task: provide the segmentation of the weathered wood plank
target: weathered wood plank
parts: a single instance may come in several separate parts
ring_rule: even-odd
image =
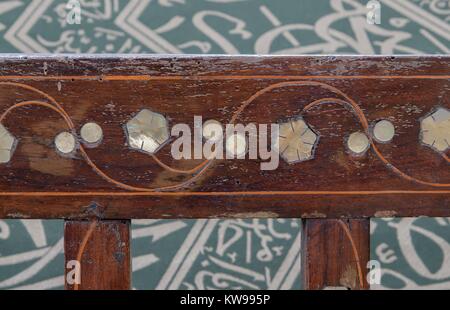
[[[423,143],[420,122],[437,109],[449,109],[450,56],[398,57],[303,57],[183,56],[63,57],[59,56],[39,57],[4,56],[0,58],[0,122],[16,139],[11,161],[0,165],[0,218],[57,218],[78,219],[93,215],[102,218],[291,217],[317,218],[336,217],[405,216],[450,216],[450,181],[448,149],[439,151]],[[310,160],[288,164],[281,156],[276,170],[261,171],[262,159],[228,160],[175,160],[171,154],[174,137],[153,156],[131,149],[127,139],[125,125],[143,109],[149,109],[164,116],[170,129],[176,124],[183,123],[194,129],[194,116],[202,116],[204,121],[213,119],[222,123],[289,124],[301,117],[316,137]],[[77,136],[77,150],[69,155],[63,156],[55,150],[54,138],[63,131],[68,131]],[[96,145],[86,145],[80,141],[81,127],[88,122],[96,122],[103,129],[103,139]],[[383,144],[374,137],[373,129],[379,120],[388,120],[396,128],[392,141]],[[366,133],[369,147],[358,157],[347,146],[350,135],[356,132]]]
[[[66,275],[66,290],[127,290],[131,288],[131,265],[130,242],[130,221],[125,221],[115,220],[113,221],[66,221],[64,228],[64,243],[66,267],[66,274],[72,271],[68,278]],[[81,276],[78,283],[72,281],[68,283],[67,278],[74,280],[73,269],[75,265],[71,264],[67,265],[71,261],[78,261],[80,265]]]
[[[369,285],[366,279],[368,270],[367,265],[370,255],[370,232],[369,230],[370,220],[366,219],[332,220],[309,219],[304,221],[303,230],[303,264],[304,288],[311,290],[319,290],[328,287],[340,287],[354,290],[357,289],[368,289]]]

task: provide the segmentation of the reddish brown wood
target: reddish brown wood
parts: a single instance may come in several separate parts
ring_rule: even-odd
[[[344,287],[350,289],[368,289],[369,285],[366,279],[367,275],[367,263],[369,260],[370,250],[369,243],[370,237],[369,226],[370,220],[363,219],[333,220],[309,219],[304,221],[303,230],[303,265],[304,285],[305,289],[316,290],[324,289],[326,287]],[[358,269],[358,264],[354,250],[342,224],[346,225],[350,232],[358,254],[359,264],[363,276],[362,278],[363,286],[360,285],[361,281]]]
[[[66,282],[66,289],[71,290],[107,290],[111,289],[116,290],[127,290],[131,288],[130,226],[130,221],[123,220],[103,221],[66,221],[64,228],[65,256],[66,266],[69,261],[76,260],[81,256],[80,247],[85,244],[80,260],[81,268],[81,283],[78,285],[71,285]],[[67,274],[72,269],[66,269]]]
[[[29,88],[34,87],[55,99],[64,109],[73,122],[76,134],[87,121],[94,121],[102,126],[105,136],[100,147],[85,150],[90,159],[110,180],[97,173],[79,151],[73,158],[60,157],[54,150],[53,142],[55,135],[68,128],[61,116],[45,107],[27,106],[12,111],[1,123],[20,140],[11,162],[0,166],[0,218],[54,218],[81,219],[92,216],[104,219],[123,218],[278,217],[316,218],[390,216],[450,216],[450,174],[448,162],[444,156],[419,143],[420,119],[438,106],[449,108],[450,70],[450,56],[397,57],[331,56],[314,57],[150,56],[105,57],[99,56],[41,57],[5,56],[0,58],[0,114],[16,103],[31,100],[51,101],[48,97]],[[170,124],[185,123],[192,126],[194,114],[228,124],[235,114],[238,123],[277,123],[301,115],[321,137],[313,160],[291,165],[281,160],[278,169],[271,171],[260,171],[260,160],[216,160],[199,176],[175,173],[159,166],[151,156],[130,149],[127,145],[123,126],[130,118],[145,107],[166,115]],[[345,141],[349,134],[363,129],[353,109],[330,103],[322,105],[303,113],[303,108],[314,100],[329,97],[343,99],[342,92],[354,99],[370,125],[381,119],[389,119],[396,126],[396,135],[390,144],[376,144],[387,163],[371,149],[363,157],[354,157],[346,150]],[[156,154],[161,161],[174,168],[188,170],[199,164],[199,160],[173,160],[168,144]],[[110,181],[153,190],[168,186],[176,186],[170,190],[149,192],[126,190]],[[256,94],[255,100],[238,115],[239,106]],[[439,186],[420,184],[410,178],[435,184]],[[392,166],[401,170],[405,175],[400,175]],[[260,90],[276,87],[263,94]]]

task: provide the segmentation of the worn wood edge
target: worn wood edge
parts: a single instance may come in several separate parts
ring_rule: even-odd
[[[327,287],[337,287],[345,289],[367,290],[370,289],[370,285],[367,281],[368,270],[366,265],[370,258],[370,219],[304,219],[302,225],[302,235],[301,246],[303,250],[301,254],[302,268],[302,284],[305,290],[311,290],[324,289]],[[329,253],[327,247],[327,238],[333,238],[335,233],[341,237],[338,243],[337,250],[342,251],[346,249],[345,255],[336,253]],[[335,273],[330,276],[330,272],[336,272],[336,267],[341,268],[345,265],[349,269],[341,270],[341,274]],[[319,241],[323,241],[318,244],[325,248],[315,249],[311,247]],[[347,236],[342,227],[339,226],[346,226],[351,237]],[[362,276],[356,272],[357,264],[361,269]],[[333,283],[325,283],[331,281],[333,277],[340,277]],[[309,272],[311,267],[316,267],[313,274]],[[356,248],[356,253],[352,251],[353,244]],[[354,257],[358,254],[359,264]],[[313,228],[314,232],[308,231]],[[350,272],[350,268],[354,272]]]
[[[84,281],[87,272],[83,272],[83,264],[81,264],[81,283],[77,284],[68,284],[65,278],[65,290],[106,289],[114,289],[127,290],[131,289],[131,278],[132,274],[131,257],[131,221],[122,219],[110,220],[84,220],[66,220],[64,226],[65,277],[71,270],[67,268],[67,263],[72,260],[80,260],[88,270],[87,274],[89,279]],[[108,244],[113,247],[107,249],[112,250],[105,253],[108,257],[103,257],[98,261],[94,261],[91,251],[94,249],[95,254],[100,255],[104,249],[98,247],[99,237],[103,247],[107,247],[106,242],[111,240],[102,240],[106,237],[121,239]],[[104,268],[110,268],[109,272],[101,275],[89,273],[92,268],[97,268],[102,273]],[[104,281],[108,279],[109,283],[101,283],[100,277]],[[117,272],[111,279],[111,272]],[[119,273],[119,269],[127,271]],[[109,261],[109,264],[105,265],[105,261]],[[112,279],[117,281],[114,283],[110,281]],[[118,278],[122,281],[117,282]],[[77,257],[81,254],[81,258]]]
[[[142,53],[138,54],[128,53],[104,53],[100,54],[90,53],[73,54],[69,53],[58,53],[54,54],[50,53],[36,53],[32,54],[16,53],[0,53],[0,59],[19,59],[30,60],[53,59],[161,59],[165,58],[176,59],[192,59],[201,58],[208,59],[215,58],[238,59],[244,59],[267,58],[271,59],[290,58],[294,59],[319,58],[326,58],[331,57],[338,58],[361,59],[376,59],[394,57],[398,59],[434,58],[438,59],[445,58],[450,58],[450,55],[446,54],[424,54],[416,55],[394,54],[360,54],[356,55],[350,54],[306,54],[300,55],[278,54],[274,55],[270,54],[238,54],[234,55],[224,54],[169,54],[162,53],[156,54],[150,54]]]
[[[175,75],[182,70],[190,71],[189,77],[194,73],[200,76],[206,76],[221,73],[228,74],[226,67],[233,69],[234,74],[241,72],[244,74],[253,69],[262,69],[261,65],[273,62],[281,67],[265,68],[265,75],[269,72],[278,75],[319,71],[323,73],[330,71],[347,72],[349,76],[356,75],[360,72],[368,72],[368,68],[361,61],[370,62],[371,75],[386,74],[385,68],[389,68],[389,74],[400,72],[404,75],[405,70],[412,74],[426,74],[429,66],[438,63],[435,74],[448,75],[450,68],[450,55],[439,54],[425,55],[236,55],[160,54],[105,54],[101,55],[89,54],[25,54],[0,54],[0,66],[13,65],[25,70],[30,76],[64,75],[52,66],[64,66],[64,70],[69,70],[74,75],[86,76],[91,75],[123,74],[130,75],[134,73],[142,75],[150,74],[154,76]],[[294,66],[296,62],[311,62],[318,67],[311,70],[307,67],[290,67],[290,63]],[[7,68],[3,68],[0,77],[5,79],[9,76]],[[202,66],[202,62],[216,66],[221,69]],[[171,63],[178,64],[176,69],[167,65]],[[152,67],[157,67],[162,70],[151,71]],[[14,79],[16,79],[15,71],[11,71]],[[139,64],[150,67],[138,67]],[[42,67],[46,67],[45,73]]]
[[[55,202],[49,203],[44,200],[38,200],[34,206],[30,206],[26,203],[13,205],[0,203],[0,218],[7,219],[42,219],[40,218],[74,220],[90,218],[105,220],[124,219],[209,219],[262,218],[287,218],[320,219],[381,218],[418,217],[450,217],[450,208],[445,203],[430,210],[425,214],[420,206],[415,206],[411,200],[411,208],[399,210],[393,208],[379,208],[375,206],[368,207],[360,206],[350,208],[345,211],[333,209],[325,206],[321,208],[307,205],[279,206],[267,206],[262,199],[259,207],[255,207],[254,202],[235,204],[229,204],[225,207],[218,207],[210,206],[211,202],[206,200],[197,202],[194,207],[188,200],[182,207],[171,206],[170,200],[163,200],[164,206],[154,206],[150,203],[137,202],[130,207],[124,208],[101,205],[94,202],[83,202],[79,201],[69,206],[59,207]],[[341,204],[348,204],[348,201]]]

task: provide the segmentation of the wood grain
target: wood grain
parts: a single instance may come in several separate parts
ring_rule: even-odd
[[[81,281],[78,285],[66,283],[65,287],[69,290],[127,290],[131,288],[131,265],[130,242],[130,221],[123,221],[115,220],[113,221],[66,221],[64,228],[64,244],[66,267],[68,261],[79,260],[81,267]],[[66,273],[72,270],[73,269],[66,269]]]
[[[369,231],[370,220],[363,219],[335,220],[307,219],[303,223],[303,252],[302,252],[304,288],[311,290],[319,290],[328,287],[342,287],[353,290],[358,289],[368,289],[369,285],[366,279],[368,270],[366,266],[370,256],[370,229]],[[351,234],[346,235],[346,230]]]
[[[309,56],[290,57],[196,56],[74,56],[66,57],[2,56],[0,60],[0,114],[13,105],[29,101],[46,103],[18,107],[7,114],[1,122],[19,141],[10,164],[0,165],[0,218],[55,218],[78,219],[94,216],[103,219],[126,218],[285,217],[323,218],[334,217],[411,216],[450,216],[450,178],[448,157],[420,144],[420,120],[438,106],[449,109],[450,69],[450,56],[403,57]],[[272,171],[260,171],[261,160],[215,160],[193,174],[180,174],[160,166],[152,156],[129,149],[124,130],[124,124],[145,107],[167,116],[170,125],[185,123],[193,127],[193,115],[202,116],[204,121],[214,119],[224,123],[260,124],[279,123],[301,115],[320,138],[312,160],[290,165],[280,159],[279,167]],[[71,158],[60,156],[55,150],[52,139],[67,128],[77,134],[84,123],[97,122],[103,129],[104,139],[97,148],[81,148]],[[375,142],[364,156],[355,157],[346,149],[345,141],[354,131],[370,131],[374,123],[385,118],[394,124],[397,132],[392,142],[384,144]],[[161,162],[175,170],[191,170],[204,160],[173,160],[168,142],[156,155]],[[305,110],[308,105],[324,98],[333,98]],[[45,104],[61,107],[55,110],[49,109]]]

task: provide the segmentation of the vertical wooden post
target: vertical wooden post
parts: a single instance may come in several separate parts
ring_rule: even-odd
[[[64,228],[65,270],[66,270],[65,287],[69,290],[126,290],[130,289],[131,267],[130,244],[130,220],[95,220],[93,221],[66,221]],[[76,278],[74,270],[78,260],[79,263],[81,279],[79,284],[73,283]]]
[[[367,281],[367,265],[370,255],[370,249],[369,245],[370,235],[369,227],[370,223],[370,219],[356,219],[344,220],[322,219],[308,219],[303,221],[303,269],[304,285],[305,289],[314,290],[319,290],[329,287],[334,287],[345,288],[354,290],[370,288]]]

